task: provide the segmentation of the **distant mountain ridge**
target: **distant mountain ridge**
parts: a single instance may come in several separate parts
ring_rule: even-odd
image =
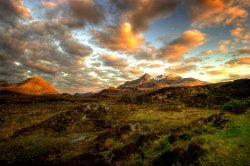
[[[193,86],[204,85],[208,83],[201,81],[197,79],[191,78],[183,78],[175,74],[163,75],[159,75],[155,77],[154,78],[147,74],[144,74],[143,76],[135,80],[129,81],[126,82],[118,87],[118,89],[134,88],[141,89],[146,88],[153,89],[151,88],[157,89],[165,87],[178,86]]]
[[[167,87],[178,87],[195,86],[199,86],[206,85],[209,83],[193,78],[183,78],[175,74],[163,75],[159,75],[155,77],[153,77],[148,74],[144,74],[144,75],[137,79],[125,82],[125,83],[115,88],[114,87],[102,90],[99,94],[102,95],[118,95],[123,93],[124,92],[132,91],[133,92],[145,92],[152,91]]]
[[[91,97],[95,95],[97,93],[90,92],[86,92],[88,93],[75,93],[74,96],[87,97]]]
[[[59,92],[53,88],[52,84],[51,84],[40,77],[38,76],[34,76],[20,83],[14,84],[9,84],[5,86],[1,86],[0,89],[0,90],[4,90],[21,93],[35,95],[53,94],[59,94]]]

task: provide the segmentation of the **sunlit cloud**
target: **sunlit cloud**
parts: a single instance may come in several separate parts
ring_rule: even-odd
[[[224,52],[228,52],[229,43],[230,45],[231,41],[229,40],[223,40],[219,42],[218,50],[221,52],[226,53]]]
[[[206,34],[197,30],[187,30],[178,38],[162,48],[161,47],[161,52],[160,57],[166,58],[169,62],[174,62],[182,59],[184,55],[185,54],[192,49],[198,47],[203,44],[207,41],[207,37]]]
[[[198,26],[202,27],[203,26],[209,26],[224,25],[235,24],[246,19],[248,16],[248,11],[245,9],[240,5],[233,6],[234,2],[233,0],[223,1],[225,0],[213,0],[215,1],[207,0],[188,0],[187,2],[189,7],[189,11],[193,26]]]
[[[0,3],[0,16],[1,22],[3,22],[9,25],[11,25],[13,26],[18,18],[27,19],[31,19],[31,13],[29,8],[25,7],[22,0],[10,0],[4,1],[6,0],[1,0]]]
[[[197,66],[196,65],[188,64],[180,64],[176,65],[172,65],[169,67],[165,69],[165,73],[171,74],[172,73],[177,73],[181,75],[185,75],[185,74],[195,70],[197,69]]]
[[[107,48],[111,50],[118,51],[132,52],[139,48],[143,43],[144,42],[142,34],[138,34],[133,32],[132,29],[131,24],[127,22],[126,22],[121,25],[117,26],[110,26],[106,27],[104,31],[99,31],[97,30],[92,33],[94,37],[94,41],[102,47]]]
[[[250,42],[250,33],[248,29],[250,27],[246,28],[242,27],[244,26],[239,26],[235,28],[230,31],[231,35],[236,38],[235,39],[235,40],[238,44],[238,42],[242,42],[242,43],[246,44]]]
[[[229,64],[231,66],[246,65],[250,65],[250,57],[242,57],[244,58],[239,58],[231,60],[228,62],[226,63]]]

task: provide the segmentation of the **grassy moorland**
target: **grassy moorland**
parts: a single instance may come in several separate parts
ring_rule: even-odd
[[[138,96],[127,95],[120,98],[99,96],[88,98],[66,95],[42,96],[34,96],[15,93],[1,92],[0,97],[0,165],[7,165],[113,165],[237,165],[250,165],[250,137],[249,80],[241,80],[233,82],[199,87],[165,88],[158,91]]]

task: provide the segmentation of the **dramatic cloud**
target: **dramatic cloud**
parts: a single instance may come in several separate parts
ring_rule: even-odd
[[[82,57],[88,56],[88,55],[92,53],[92,49],[89,47],[85,45],[81,44],[74,40],[64,40],[66,41],[61,41],[61,47],[68,53],[75,56]]]
[[[235,1],[239,3],[239,5],[246,6],[250,6],[250,0],[237,0]]]
[[[137,68],[127,68],[129,69],[125,69],[124,72],[129,73],[135,75],[139,75],[143,73],[143,71],[141,69]]]
[[[228,78],[229,81],[239,79],[243,79],[250,78],[250,74],[244,74],[232,73],[228,73],[229,79]]]
[[[21,0],[0,0],[0,23],[3,22],[9,24],[14,25],[15,20],[19,17],[25,19],[31,19],[30,10],[26,7],[23,5],[23,1]]]
[[[219,42],[218,51],[223,52],[223,53],[228,52],[228,47],[231,42],[230,40],[223,40]]]
[[[237,55],[250,55],[250,48],[245,47],[243,48],[239,48],[237,51]]]
[[[104,13],[100,6],[93,0],[58,0],[54,1],[46,0],[42,2],[43,6],[48,9],[48,18],[56,20],[59,24],[66,25],[67,27],[74,28],[78,28],[83,26],[87,23],[94,24],[96,25],[102,22],[105,18]]]
[[[43,0],[42,2],[42,6],[46,8],[53,8],[57,7],[57,4],[56,3],[49,0]]]
[[[97,30],[92,32],[94,38],[93,40],[102,47],[107,48],[111,50],[118,51],[132,52],[136,50],[144,43],[143,36],[140,34],[134,33],[132,30],[131,24],[127,22],[119,26],[110,26],[106,27],[103,31],[99,31]]]
[[[62,31],[56,33],[48,31],[39,31],[43,28],[34,29],[30,26],[21,25],[14,28],[9,28],[8,31],[0,31],[0,38],[2,39],[0,42],[0,67],[1,79],[12,82],[19,82],[33,75],[38,75],[56,84],[54,86],[64,91],[70,92],[67,89],[71,86],[76,86],[75,89],[76,89],[82,86],[92,86],[99,87],[96,83],[96,81],[89,82],[93,76],[88,75],[88,72],[81,69],[85,66],[84,59],[92,53],[92,49],[88,46],[81,43],[74,39],[70,32],[58,34]],[[80,79],[84,77],[84,81]],[[72,78],[78,78],[76,80]],[[81,82],[79,83],[73,83],[75,82]],[[69,79],[69,81],[65,80]]]
[[[193,64],[194,63],[201,62],[203,59],[203,57],[190,57],[192,58],[188,58],[184,59],[184,62],[188,64]]]
[[[197,30],[188,30],[184,32],[181,37],[178,38],[167,45],[165,47],[161,48],[161,52],[160,56],[167,59],[170,62],[175,62],[182,59],[184,54],[191,50],[189,49],[195,48],[203,44],[207,41],[207,37],[204,33]]]
[[[243,57],[245,58],[240,58],[231,60],[225,64],[228,64],[232,66],[237,65],[250,65],[250,57]]]
[[[210,75],[225,75],[227,72],[227,70],[223,69],[219,70],[210,70],[205,72],[208,73]]]
[[[56,66],[45,61],[37,62],[32,61],[28,61],[26,62],[25,62],[28,67],[36,70],[40,73],[45,73],[49,74],[54,75],[57,73],[57,69],[58,69]]]
[[[124,68],[128,66],[128,64],[126,60],[122,58],[118,57],[114,55],[113,55],[104,54],[100,55],[100,57],[106,67],[107,66],[112,67],[116,69],[123,70],[124,70]]]
[[[133,28],[133,31],[138,32],[146,31],[153,20],[160,17],[167,16],[176,8],[180,1],[181,0],[156,0],[158,1],[150,0],[110,0],[120,12],[120,19],[125,22],[130,22]]]
[[[243,21],[248,17],[248,11],[240,6],[242,5],[232,6],[234,1],[232,0],[212,0],[214,1],[208,0],[187,0],[187,2],[189,9],[190,17],[193,23],[191,24],[194,26],[208,26],[225,25],[234,24],[238,22]]]
[[[249,30],[250,26],[249,25],[245,27],[241,26],[238,26],[230,31],[231,35],[236,38],[235,39],[235,40],[237,43],[241,41],[242,43],[246,44],[250,42],[250,34]]]
[[[172,73],[177,73],[181,75],[188,73],[197,69],[197,66],[196,65],[188,64],[179,64],[177,65],[173,65],[165,69],[165,73],[171,74]]]

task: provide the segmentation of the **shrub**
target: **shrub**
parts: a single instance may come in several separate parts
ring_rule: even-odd
[[[231,112],[243,112],[245,111],[247,107],[247,103],[239,100],[232,100],[226,103],[222,106],[222,111]]]
[[[135,97],[130,94],[124,94],[120,99],[121,102],[128,103],[133,103],[135,99]]]

